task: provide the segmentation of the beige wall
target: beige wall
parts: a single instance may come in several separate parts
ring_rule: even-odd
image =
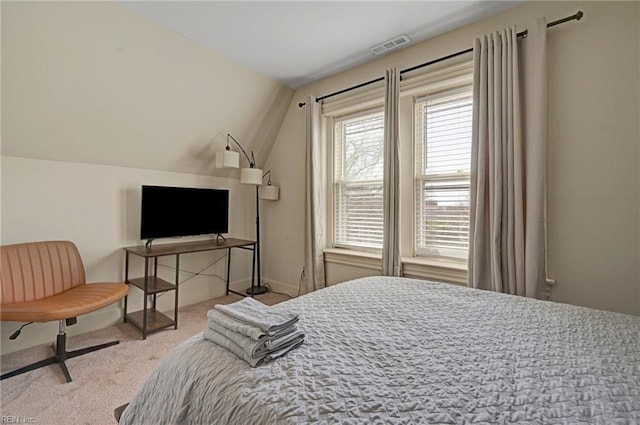
[[[265,160],[294,91],[274,80],[136,15],[114,2],[6,2],[2,1],[2,110],[3,116],[2,155],[132,167],[227,177],[230,172],[214,169],[214,152],[225,146],[225,133],[229,132],[247,148],[254,148],[259,164]]]
[[[639,136],[637,123],[639,114],[638,78],[639,74],[638,2],[528,2],[510,10],[301,89],[294,96],[267,163],[282,184],[282,202],[271,204],[264,214],[264,276],[271,280],[296,286],[303,265],[304,163],[304,110],[296,106],[309,93],[319,96],[384,75],[384,68],[391,66],[405,68],[470,47],[474,38],[485,33],[514,24],[521,30],[536,18],[544,16],[550,21],[574,14],[578,10],[584,10],[585,19],[550,29],[548,37],[548,76],[549,88],[548,159],[549,273],[557,282],[551,293],[551,300],[640,315],[640,272],[639,268],[640,216]],[[372,272],[358,267],[328,264],[327,273],[332,283]]]
[[[264,274],[268,282],[296,293],[303,263],[304,185],[304,111],[296,105],[308,93],[321,95],[382,75],[388,65],[404,68],[469,47],[475,36],[515,23],[522,29],[535,17],[546,16],[551,20],[584,10],[585,19],[549,30],[549,237],[550,275],[558,281],[551,299],[640,315],[640,184],[639,165],[640,79],[640,4],[631,2],[532,2],[299,90],[292,99],[292,91],[266,77],[226,59],[108,2],[2,2],[2,80],[1,243],[60,238],[74,240],[80,248],[90,280],[120,280],[123,274],[122,246],[138,243],[139,187],[142,183],[231,188],[231,232],[238,237],[253,237],[253,191],[238,184],[235,174],[213,169],[213,152],[222,146],[226,131],[257,151],[259,162],[271,152],[266,165],[273,170],[273,182],[281,186],[281,201],[261,203]],[[15,341],[7,342],[7,335],[15,330],[14,324],[2,323],[2,353],[52,340],[56,324],[33,325]],[[219,295],[222,286],[218,278],[201,276],[186,283],[180,295],[182,305]],[[121,305],[115,305],[82,318],[68,331],[74,335],[119,321]],[[326,270],[331,283],[374,273],[371,269],[335,263]],[[197,271],[215,259],[208,255],[195,255],[183,260],[184,269]],[[233,278],[241,285],[248,274],[241,253],[234,258]],[[161,297],[160,309],[170,309],[171,295]],[[132,291],[134,308],[142,299]],[[216,265],[210,273],[221,274]]]
[[[233,179],[161,171],[1,156],[2,226],[2,244],[41,240],[71,240],[78,246],[85,266],[88,281],[122,281],[124,277],[124,253],[122,247],[140,244],[139,236],[140,210],[140,184],[147,184],[230,189],[230,233],[238,237],[252,237],[252,190]],[[226,263],[221,252],[181,255],[180,269],[195,272],[204,270],[205,274],[188,280],[189,274],[182,272],[179,305],[187,305],[224,295]],[[35,324],[26,329],[16,341],[9,341],[8,337],[20,324],[10,322],[1,322],[2,353],[52,341],[57,331],[57,323]],[[122,302],[80,317],[77,325],[67,328],[70,335],[78,334],[104,327],[122,320]],[[249,283],[251,258],[248,252],[237,250],[233,252],[231,276],[237,288],[245,288]],[[129,311],[136,311],[142,308],[141,290],[130,288]],[[158,309],[165,312],[173,309],[173,293],[165,293],[159,297]],[[141,277],[144,269],[142,259],[131,256],[130,272],[132,277]],[[159,276],[173,283],[175,274],[173,270],[159,267]],[[159,263],[173,267],[174,257],[160,258]]]
[[[237,173],[214,169],[214,152],[224,146],[224,134],[229,131],[248,149],[252,146],[260,162],[266,158],[293,94],[293,90],[144,19],[111,2],[1,2],[2,68],[1,244],[50,239],[70,239],[78,245],[90,280],[123,280],[124,255],[121,246],[139,244],[140,185],[145,184],[223,188],[230,188],[230,233],[235,237],[255,238],[255,205],[253,188],[238,184]],[[7,340],[18,324],[2,322],[1,353],[54,341],[57,323],[38,324],[28,327],[16,341]],[[224,294],[224,283],[215,276],[200,276],[185,283],[179,297],[182,306]],[[79,318],[78,324],[67,329],[71,335],[103,327],[122,319],[120,303]],[[251,268],[249,255],[243,251],[233,255],[232,280],[241,287],[247,286]],[[181,262],[182,269],[197,272],[218,258],[216,253],[185,255]],[[160,310],[172,309],[173,297],[169,294],[160,297]],[[131,289],[132,309],[141,305],[142,298],[136,288]],[[204,272],[224,277],[224,261]],[[173,280],[173,271],[160,268],[166,278]],[[141,261],[131,265],[141,271]],[[168,266],[174,259],[165,259]]]

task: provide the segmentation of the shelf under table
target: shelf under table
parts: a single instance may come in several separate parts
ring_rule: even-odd
[[[147,332],[165,328],[171,326],[175,326],[175,321],[157,310],[150,308],[147,311]],[[143,331],[143,320],[144,310],[126,314],[127,320]]]
[[[148,276],[148,283],[147,294],[151,294],[168,291],[176,289],[175,285],[163,279],[153,276]],[[139,288],[144,291],[144,284],[145,280],[143,276],[142,278],[129,279],[127,282]]]

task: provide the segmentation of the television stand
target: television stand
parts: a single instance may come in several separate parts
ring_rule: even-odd
[[[224,243],[225,242],[227,241],[227,237],[226,239],[222,234],[218,233],[216,237],[216,241],[219,245],[220,243],[220,239],[222,239]]]
[[[255,286],[256,279],[256,253],[257,241],[229,238],[221,242],[219,238],[207,240],[156,245],[152,246],[149,239],[144,246],[136,246],[124,247],[125,253],[125,283],[133,285],[143,291],[143,309],[136,312],[128,312],[128,295],[124,299],[124,322],[128,321],[141,330],[143,339],[147,338],[147,333],[173,326],[176,330],[178,326],[178,309],[179,263],[181,254],[227,249],[226,289],[226,294],[232,293],[242,296],[246,295],[229,289],[230,282],[231,254],[232,248],[236,248],[253,251],[251,285],[247,291],[248,295],[263,293],[259,292],[250,293],[251,289],[262,289]],[[158,257],[175,255],[175,284],[157,277]],[[171,318],[156,310],[156,297],[159,292],[174,291],[174,317]],[[130,254],[144,258],[144,277],[132,279],[129,276],[129,262]],[[152,296],[151,305],[149,305],[148,295]],[[153,272],[150,274],[150,267],[153,263]]]

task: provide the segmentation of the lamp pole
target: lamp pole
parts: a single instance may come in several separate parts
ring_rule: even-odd
[[[257,175],[254,181],[243,183],[256,185],[256,244],[254,249],[255,255],[255,259],[257,267],[257,285],[254,286],[254,281],[251,282],[251,287],[246,290],[247,294],[252,296],[267,293],[269,288],[261,285],[261,269],[260,246],[260,227],[259,204],[259,187],[262,183],[262,181],[267,174],[270,174],[270,170],[264,174],[256,168],[256,162],[252,149],[250,152],[251,158],[237,140],[227,132],[227,143],[226,150],[230,150],[229,140],[233,141],[243,153],[249,164],[249,168],[253,169],[260,173],[261,178],[259,182],[256,183],[257,179]],[[242,180],[242,172],[241,175],[241,184]]]
[[[256,250],[257,272],[258,282],[256,286],[252,286],[245,291],[249,295],[259,295],[268,292],[268,288],[261,285],[261,270],[260,247],[260,227],[259,204],[259,186],[256,186],[256,246]]]

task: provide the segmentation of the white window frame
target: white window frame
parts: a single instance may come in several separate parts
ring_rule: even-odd
[[[334,116],[327,117],[327,134],[329,139],[328,148],[329,168],[328,166],[329,187],[327,199],[327,215],[328,219],[327,234],[327,246],[335,249],[364,252],[381,253],[383,247],[377,248],[375,247],[344,243],[336,240],[337,220],[336,212],[337,204],[337,185],[346,183],[348,181],[338,182],[336,176],[336,130],[337,126],[346,121],[351,121],[383,114],[383,107],[374,107],[343,115]],[[383,179],[370,181],[371,183],[383,185]]]
[[[430,279],[459,284],[467,284],[467,260],[437,256],[416,256],[414,251],[415,219],[415,182],[414,157],[415,144],[413,133],[415,128],[413,104],[414,98],[466,84],[473,84],[473,67],[470,57],[460,57],[444,64],[431,67],[423,72],[418,72],[405,75],[400,83],[400,139],[401,161],[408,166],[400,169],[401,187],[401,250],[404,276],[425,279]],[[355,91],[347,96],[341,96],[323,101],[322,112],[325,122],[326,183],[327,187],[324,261],[328,264],[334,264],[344,267],[352,266],[356,270],[352,276],[358,276],[382,272],[381,251],[372,252],[359,249],[346,249],[334,247],[333,242],[333,175],[333,132],[335,119],[351,114],[365,113],[372,110],[383,110],[384,90],[383,85],[373,85],[369,88]],[[341,270],[338,274],[342,276],[345,271]]]
[[[424,139],[424,122],[418,122],[420,112],[418,108],[423,108],[430,96],[440,96],[444,94],[453,94],[457,92],[467,95],[472,93],[472,85],[468,83],[454,85],[437,91],[427,92],[420,96],[413,99],[413,117],[414,121],[413,132],[414,164],[414,191],[413,214],[413,257],[439,258],[462,262],[467,260],[468,248],[468,238],[466,249],[456,249],[444,247],[427,247],[419,246],[421,239],[420,234],[423,230],[421,225],[423,221],[422,214],[424,199],[424,193],[423,188],[425,184],[432,184],[436,189],[454,191],[462,189],[469,193],[470,187],[470,170],[462,170],[454,172],[424,173],[426,157],[422,152]]]

